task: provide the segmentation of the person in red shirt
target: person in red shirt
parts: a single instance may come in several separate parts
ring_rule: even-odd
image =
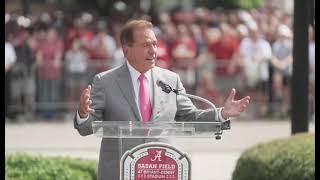
[[[221,36],[220,37],[217,41],[209,44],[209,50],[213,56],[215,60],[215,63],[218,65],[216,69],[215,74],[220,77],[232,76],[236,75],[240,72],[240,68],[238,67],[239,63],[237,60],[237,58],[239,47],[239,39],[232,34],[229,25],[223,23],[220,27]]]
[[[177,26],[177,39],[173,42],[171,50],[171,52],[173,60],[173,66],[172,70],[179,74],[182,82],[183,82],[188,93],[195,93],[196,87],[196,70],[197,66],[196,62],[197,48],[196,42],[192,37],[190,32],[185,24],[181,24]]]
[[[49,28],[46,33],[46,37],[43,41],[39,42],[39,44],[36,55],[37,77],[37,95],[40,110],[43,114],[45,118],[51,118],[55,116],[55,111],[59,107],[55,107],[55,106],[59,100],[60,94],[59,95],[60,90],[60,86],[62,75],[62,58],[64,50],[63,42],[58,36],[57,31],[53,28]]]
[[[220,28],[219,26],[220,34],[219,39],[213,42],[209,42],[208,49],[213,58],[214,62],[214,70],[213,68],[214,76],[213,74],[214,79],[214,83],[221,97],[225,97],[224,96],[223,92],[227,92],[228,89],[235,87],[239,88],[240,84],[239,78],[241,78],[242,68],[241,62],[240,62],[238,57],[239,45],[239,40],[229,25],[225,23],[221,23]],[[217,101],[219,102],[223,102],[223,98]]]
[[[163,34],[160,28],[154,28],[154,31],[156,36],[158,40],[157,47],[158,45],[157,52],[157,58],[156,65],[163,68],[168,69],[170,69],[172,65],[171,57],[170,56],[169,49],[168,45],[163,36]]]

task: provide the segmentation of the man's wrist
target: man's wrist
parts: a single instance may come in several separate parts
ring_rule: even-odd
[[[80,116],[79,109],[77,112],[77,119],[76,117],[77,122],[79,125],[86,121],[89,117],[89,115],[86,116],[88,117],[85,117],[81,118]]]
[[[88,117],[88,113],[82,113],[79,111],[78,110],[79,117],[82,118],[87,118]]]
[[[221,110],[221,114],[222,118],[226,120],[230,118],[229,117],[224,110],[224,107],[222,107]]]

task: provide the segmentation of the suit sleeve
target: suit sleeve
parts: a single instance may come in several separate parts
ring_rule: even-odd
[[[221,121],[219,118],[215,120],[215,113],[217,113],[221,110],[218,107],[218,112],[216,112],[212,109],[203,110],[199,109],[197,109],[189,98],[185,96],[181,95],[177,95],[177,112],[175,118],[176,121],[195,121],[204,122]],[[177,85],[176,89],[181,90],[181,92],[186,93],[186,91],[178,75],[177,78]]]
[[[78,130],[79,134],[83,136],[90,135],[93,133],[92,126],[92,122],[95,121],[103,121],[105,105],[105,87],[102,82],[101,77],[97,74],[94,78],[92,86],[91,97],[92,103],[91,108],[95,110],[94,112],[89,114],[89,116],[87,120],[80,124],[78,124],[77,119],[77,113],[74,119],[74,128]]]

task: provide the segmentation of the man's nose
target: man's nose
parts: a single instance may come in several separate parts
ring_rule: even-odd
[[[152,54],[156,54],[157,52],[157,51],[158,46],[157,45],[153,45],[150,47],[150,51]]]

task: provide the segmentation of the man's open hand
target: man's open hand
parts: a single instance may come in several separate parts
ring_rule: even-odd
[[[226,119],[233,117],[236,117],[240,115],[240,113],[244,111],[248,105],[250,100],[250,96],[247,96],[239,100],[234,100],[235,94],[236,94],[236,90],[233,88],[231,91],[231,92],[225,102],[224,107],[222,111],[222,116]]]
[[[90,106],[92,104],[92,100],[90,99],[91,89],[91,85],[87,85],[89,86],[85,89],[84,90],[81,95],[80,98],[79,113],[80,118],[86,118],[90,112],[94,112],[94,109],[91,109]]]

